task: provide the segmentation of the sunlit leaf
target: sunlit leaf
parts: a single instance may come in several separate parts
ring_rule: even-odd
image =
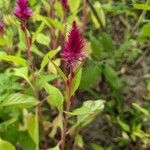
[[[40,149],[38,148],[39,142],[39,133],[38,118],[38,114],[37,110],[35,115],[31,114],[28,114],[26,117],[27,129],[29,134],[35,143],[36,145],[36,150]]]
[[[67,80],[67,78],[63,71],[52,61],[50,60],[52,64],[53,64],[61,78],[66,82]]]
[[[84,115],[94,113],[98,111],[98,112],[104,109],[104,105],[105,101],[103,100],[95,100],[97,101],[91,100],[87,100],[89,101],[85,101],[81,107],[76,109],[71,112],[67,113],[70,115]]]
[[[49,46],[50,40],[51,39],[47,36],[41,33],[39,33],[36,38],[36,41],[41,44],[47,46]]]
[[[32,88],[33,88],[33,87],[30,81],[28,74],[28,67],[23,67],[21,68],[15,68],[14,71],[16,72],[14,72],[16,76],[17,76],[21,77],[27,81]]]
[[[44,69],[44,68],[48,63],[50,60],[48,59],[52,59],[60,50],[60,47],[57,48],[57,49],[49,51],[44,57],[42,61],[40,71],[43,69]]]
[[[72,82],[71,91],[71,95],[75,93],[75,92],[78,88],[80,84],[81,80],[82,73],[82,69],[81,68],[75,76]]]
[[[63,104],[64,98],[62,94],[59,89],[58,89],[55,87],[51,85],[46,82],[42,84],[44,84],[45,91],[46,90],[49,95],[48,102],[52,105],[58,108],[59,111],[61,111],[63,107]]]
[[[68,1],[71,12],[75,15],[78,13],[79,5],[80,7],[81,0],[70,0]]]
[[[132,103],[132,104],[136,110],[140,111],[141,112],[147,116],[150,116],[149,112],[145,109],[140,106],[140,105],[136,103]]]
[[[7,106],[11,107],[14,107],[25,108],[34,106],[38,104],[38,102],[34,97],[19,93],[14,93],[16,94],[11,94],[3,100],[1,104],[0,105],[2,107],[9,107]]]
[[[5,150],[3,149],[8,150],[15,150],[15,148],[12,144],[7,141],[5,141],[0,138],[0,150]]]
[[[130,132],[130,126],[122,120],[121,121],[120,117],[117,117],[117,121],[118,123],[124,131]]]
[[[7,61],[7,62],[11,62],[17,65],[27,65],[27,61],[21,57],[17,56],[9,55],[0,55],[0,60]]]

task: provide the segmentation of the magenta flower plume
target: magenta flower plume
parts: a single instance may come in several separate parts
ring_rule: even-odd
[[[14,12],[15,16],[24,21],[31,17],[32,13],[32,11],[30,7],[28,7],[28,0],[17,0],[16,7],[15,5]]]
[[[61,0],[62,5],[65,11],[66,10],[68,9],[68,0]]]
[[[0,36],[4,34],[4,24],[1,20],[0,23]]]
[[[78,27],[77,26],[75,20],[72,25],[72,28],[68,36],[68,40],[66,42],[64,46],[63,53],[62,51],[61,55],[64,60],[65,61],[69,64],[73,66],[75,66],[76,65],[78,61],[82,61],[84,59],[85,55],[85,53],[83,51],[84,45],[84,41],[82,36],[80,32]]]

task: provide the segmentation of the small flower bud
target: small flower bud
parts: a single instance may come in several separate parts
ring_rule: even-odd
[[[32,11],[30,7],[28,7],[28,0],[17,0],[16,7],[15,5],[14,12],[15,16],[24,21],[30,18],[32,14]]]

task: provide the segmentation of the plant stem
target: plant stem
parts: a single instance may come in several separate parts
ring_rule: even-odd
[[[35,73],[34,68],[33,60],[31,51],[32,41],[31,39],[28,35],[28,33],[26,25],[26,21],[22,21],[22,22],[21,26],[25,36],[26,42],[26,48],[27,46],[26,50],[27,56],[29,60],[29,69],[32,76],[33,83],[33,87],[34,95],[37,99],[38,101],[39,99],[37,85],[37,81]],[[37,105],[36,110],[35,108],[36,115],[37,113],[40,117],[41,120],[42,118],[42,114],[40,110],[41,110],[41,105]],[[39,148],[39,144],[38,146],[39,141],[39,139],[36,144],[36,150],[40,149]],[[43,127],[42,128],[43,130]]]
[[[66,102],[66,106],[65,111],[68,112],[70,111],[71,107],[71,103],[73,99],[73,94],[72,96],[71,89],[72,83],[74,76],[73,68],[71,66],[70,68],[70,76],[66,84],[67,89],[66,89],[68,94],[68,98]],[[67,129],[68,123],[68,117],[66,113],[64,115],[64,122],[63,129],[61,137],[61,150],[65,150],[66,138]]]
[[[26,40],[26,44],[27,48],[26,47],[27,56],[29,60],[29,69],[32,76],[33,81],[33,85],[34,95],[38,100],[38,93],[36,81],[36,76],[34,70],[33,60],[31,50],[31,40],[28,36],[26,25],[26,23],[24,20],[22,23],[22,29],[25,35]]]

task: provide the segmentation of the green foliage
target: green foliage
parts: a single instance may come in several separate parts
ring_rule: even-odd
[[[14,93],[16,94],[12,94],[6,97],[2,100],[1,100],[2,102],[0,103],[0,107],[12,107],[25,108],[34,106],[38,104],[38,102],[34,97],[26,95],[19,93]]]
[[[121,84],[119,79],[116,73],[111,66],[107,65],[105,65],[103,72],[107,82],[110,84],[113,89],[117,89],[121,88]]]
[[[64,99],[62,93],[59,91],[60,90],[55,87],[47,83],[45,83],[43,84],[45,89],[49,95],[48,100],[49,104],[54,105],[52,106],[58,107],[56,108],[60,111],[62,111],[62,108]]]
[[[83,72],[82,78],[81,82],[80,89],[85,90],[89,89],[93,84],[95,82],[98,80],[101,74],[101,67],[98,65],[92,64],[94,63],[89,63],[89,64],[85,70]]]
[[[76,74],[72,82],[71,93],[72,94],[74,94],[79,87],[81,81],[82,71],[82,67]]]
[[[71,112],[66,113],[69,114],[71,116],[77,116],[77,121],[74,127],[78,126],[82,126],[82,127],[88,124],[94,119],[97,114],[101,112],[104,108],[104,105],[105,101],[103,100],[97,100],[95,101],[91,100],[87,100],[89,101],[85,101],[81,107],[76,109]]]
[[[5,147],[6,150],[15,150],[15,147],[10,143],[1,139],[0,140],[0,150],[1,150]]]

